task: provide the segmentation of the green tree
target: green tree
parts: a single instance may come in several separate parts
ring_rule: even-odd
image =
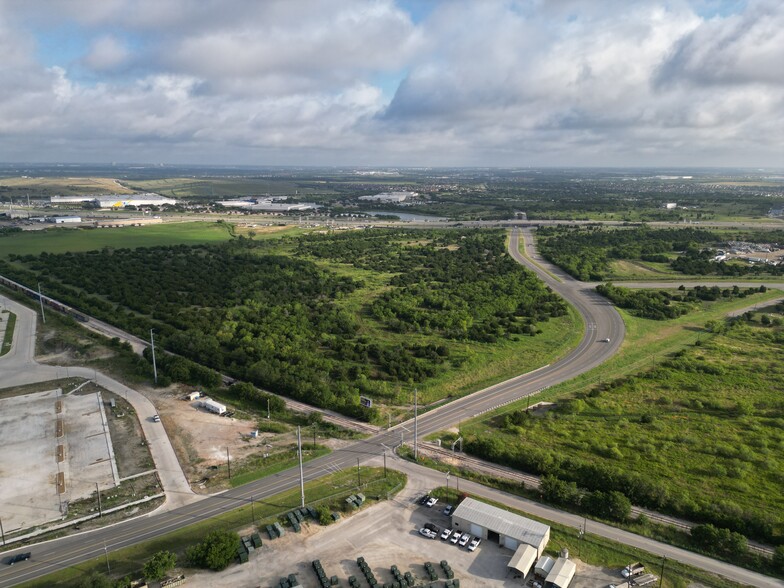
[[[113,584],[111,580],[105,576],[96,572],[94,572],[88,576],[83,576],[76,585],[76,588],[112,588]]]
[[[151,559],[144,564],[143,573],[146,579],[153,580],[159,580],[164,577],[166,573],[176,565],[176,556],[171,552],[163,550],[154,554]]]
[[[772,561],[775,568],[779,573],[784,573],[784,545],[778,545],[775,550]]]
[[[202,542],[187,549],[186,556],[190,564],[196,567],[200,567],[218,571],[224,569],[236,558],[237,550],[240,540],[239,535],[234,532],[218,530],[209,533]]]

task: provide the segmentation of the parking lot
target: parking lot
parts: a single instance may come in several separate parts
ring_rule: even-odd
[[[110,438],[105,428],[97,394],[62,396],[58,389],[0,399],[0,445],[4,450],[0,459],[0,476],[3,480],[0,490],[0,512],[5,534],[61,518],[61,503],[87,497],[94,493],[97,482],[102,490],[115,486],[116,476]],[[66,492],[60,496],[57,491],[58,474],[62,474]]]
[[[462,587],[518,587],[524,585],[506,565],[514,552],[484,540],[474,552],[441,540],[425,538],[418,533],[425,523],[433,523],[442,529],[450,524],[448,518],[441,514],[444,505],[440,503],[429,509],[418,504],[417,499],[423,495],[424,489],[411,486],[417,482],[411,479],[409,485],[394,499],[371,507],[326,528],[310,522],[299,535],[289,531],[283,538],[269,541],[264,533],[264,547],[251,554],[249,563],[233,566],[219,574],[203,572],[188,577],[188,585],[203,587],[266,587],[275,585],[280,578],[294,573],[304,588],[317,587],[317,579],[311,565],[312,560],[319,559],[328,576],[337,575],[344,587],[352,574],[365,581],[355,560],[360,556],[365,558],[380,585],[393,581],[389,568],[395,564],[403,574],[409,570],[419,581],[426,580],[424,562],[432,562],[438,571],[441,560],[447,560]],[[574,588],[605,586],[612,580],[619,578],[600,569],[582,565],[578,561],[578,574],[572,584]],[[445,576],[440,573],[438,578],[443,582]]]

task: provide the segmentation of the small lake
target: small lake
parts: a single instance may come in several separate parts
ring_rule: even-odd
[[[435,222],[441,221],[441,222],[450,220],[448,218],[429,215],[406,213],[394,211],[360,211],[361,214],[365,214],[371,216],[382,216],[386,215],[395,216],[404,221],[419,221],[424,222],[428,221]]]

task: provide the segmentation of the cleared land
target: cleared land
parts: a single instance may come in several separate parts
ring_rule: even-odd
[[[245,177],[241,178],[189,178],[171,178],[147,180],[130,180],[122,182],[130,189],[141,191],[148,191],[175,198],[227,198],[247,196],[281,195],[311,194],[315,192],[314,188],[300,186],[297,182],[264,178]],[[324,192],[330,193],[332,191],[324,188]]]
[[[116,179],[96,177],[18,177],[0,179],[0,196],[4,196],[19,199],[29,196],[33,198],[49,197],[55,195],[61,195],[66,196],[88,194],[130,194],[135,192],[121,184]]]

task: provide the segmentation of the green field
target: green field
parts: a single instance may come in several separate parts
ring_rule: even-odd
[[[703,327],[710,320],[712,330],[721,330],[721,317],[731,309],[778,295],[769,292],[731,303],[716,303],[708,310],[665,322],[634,318],[624,314],[628,335],[620,354],[598,369],[552,389],[537,398],[558,401],[559,407],[536,416],[525,415],[525,405],[513,405],[462,426],[468,451],[534,473],[554,473],[590,489],[621,490],[636,504],[676,514],[692,520],[709,521],[773,544],[784,540],[784,506],[781,452],[784,447],[784,403],[779,395],[784,378],[781,371],[783,333],[774,314],[770,325],[738,321],[724,334],[709,334]]]
[[[128,180],[123,182],[128,188],[144,192],[154,192],[171,198],[230,198],[247,196],[280,195],[292,196],[301,195],[308,195],[316,192],[313,188],[301,187],[297,182],[283,179],[257,178],[250,177],[234,178],[171,178],[148,180]],[[325,192],[331,192],[325,188]]]
[[[232,238],[231,225],[220,223],[191,222],[159,224],[137,227],[107,228],[56,228],[39,231],[27,231],[0,238],[0,258],[6,257],[10,254],[25,255],[35,255],[46,252],[50,253],[81,252],[101,249],[105,247],[116,248],[132,248],[168,245],[211,243],[226,241]]]

